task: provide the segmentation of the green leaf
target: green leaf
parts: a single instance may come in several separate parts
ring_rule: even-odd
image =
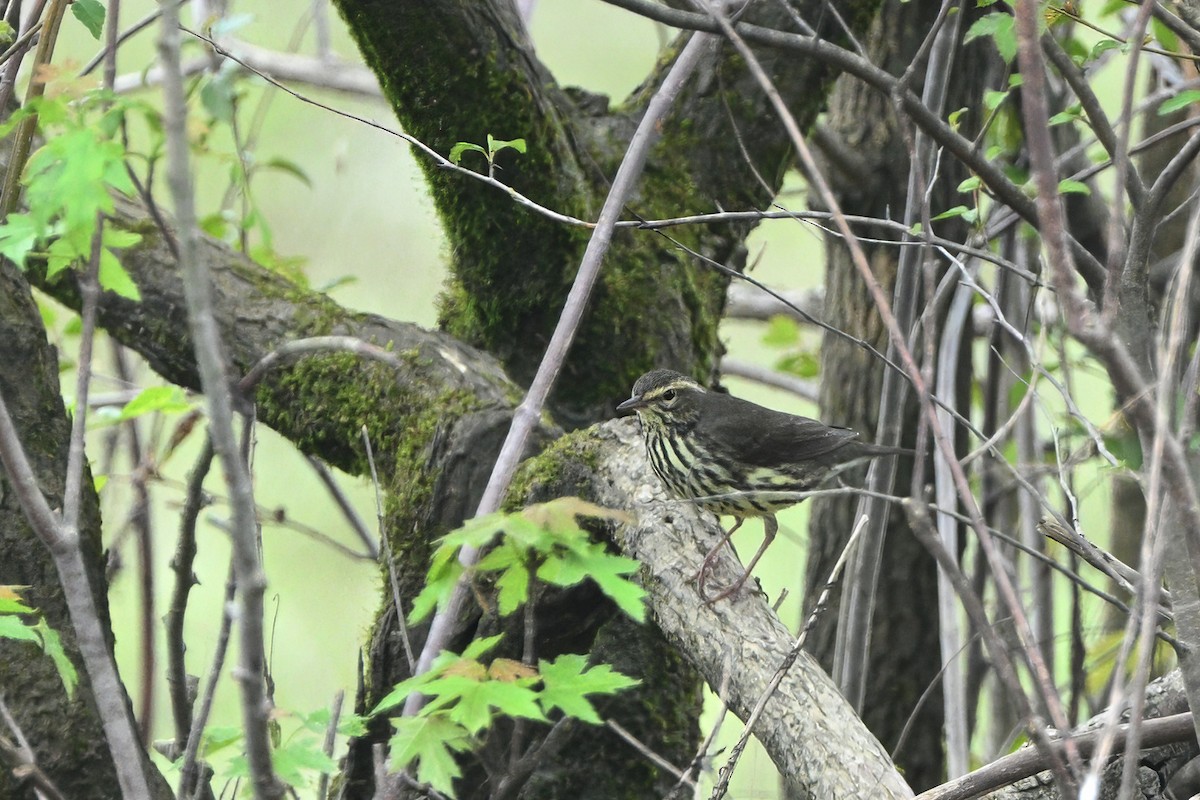
[[[365,717],[357,714],[344,714],[338,721],[337,732],[342,735],[349,737],[359,737],[365,735],[368,729],[367,725],[367,721]]]
[[[815,378],[820,375],[821,368],[819,355],[806,349],[790,353],[776,361],[775,366],[777,370],[803,378]]]
[[[212,23],[210,32],[213,37],[218,39],[233,35],[244,28],[255,20],[255,15],[250,13],[222,15]]]
[[[1122,47],[1122,43],[1112,39],[1101,39],[1094,44],[1089,55],[1089,60],[1094,61],[1101,55],[1108,50],[1119,49]]]
[[[226,216],[224,212],[216,212],[204,216],[199,219],[198,224],[201,230],[210,236],[219,240],[225,240],[229,234],[231,226],[230,221]]]
[[[992,39],[1000,55],[1009,64],[1016,57],[1016,37],[1014,27],[1014,19],[1010,14],[1001,12],[994,12],[981,17],[972,24],[964,36],[964,43],[969,43],[978,38],[988,38]]]
[[[438,677],[432,668],[425,672],[411,677],[396,684],[390,692],[382,698],[368,714],[368,716],[376,716],[387,712],[403,704],[409,695],[416,691],[420,691],[429,683]]]
[[[107,247],[114,249],[124,249],[135,245],[142,241],[142,236],[136,232],[124,230],[107,224],[102,231],[102,244]]]
[[[957,187],[957,192],[974,192],[982,187],[982,179],[978,176],[971,176],[961,182]]]
[[[152,412],[175,413],[187,411],[192,408],[192,404],[187,401],[184,392],[177,386],[156,386],[144,389],[134,398],[125,404],[116,420],[124,422]]]
[[[0,227],[0,253],[23,268],[26,263],[26,258],[36,245],[43,234],[42,224],[29,215],[20,213],[14,213],[9,215],[6,221]]]
[[[462,156],[465,152],[477,152],[481,154],[486,158],[490,157],[488,151],[479,145],[467,142],[457,142],[451,148],[448,158],[452,164],[457,165],[460,163]]]
[[[280,171],[290,175],[303,183],[306,187],[311,188],[312,184],[311,180],[305,171],[295,161],[280,157],[273,157],[264,162],[264,167]]]
[[[1181,92],[1174,96],[1169,98],[1159,105],[1157,112],[1160,116],[1169,114],[1182,109],[1200,100],[1200,90],[1194,89],[1190,89]]]
[[[587,660],[583,655],[565,654],[552,661],[539,660],[539,670],[544,684],[540,692],[540,701],[547,714],[557,707],[568,715],[592,724],[601,724],[602,721],[592,705],[585,697],[590,694],[611,694],[638,685],[640,681],[621,674],[605,664],[595,666],[585,671]]]
[[[603,545],[588,543],[588,547],[566,553],[559,557],[547,559],[538,570],[539,579],[558,586],[572,586],[589,578],[630,617],[639,622],[645,619],[645,591],[625,576],[635,573],[640,565],[637,560],[608,553]]]
[[[416,774],[418,781],[428,784],[441,793],[453,795],[453,780],[461,776],[461,772],[452,754],[472,749],[473,742],[467,731],[442,714],[417,717],[404,717],[393,722],[396,730],[389,743],[392,765],[395,770],[409,770],[414,760],[418,764]]]
[[[951,128],[956,131],[958,130],[962,117],[970,110],[966,107],[962,107],[948,114],[947,121]]]
[[[492,636],[476,639],[469,643],[460,657],[465,660],[477,661],[495,647],[503,638],[503,634],[497,634]]]
[[[963,217],[969,213],[972,209],[963,205],[957,205],[932,217],[932,221],[952,218]]]
[[[47,278],[51,278],[63,271],[72,267],[79,261],[81,254],[71,240],[70,235],[64,235],[51,242],[46,253],[46,272]]]
[[[993,111],[997,108],[1008,98],[1009,94],[1007,91],[988,90],[983,93],[983,103],[985,107],[989,112]]]
[[[501,616],[507,616],[513,613],[528,600],[529,588],[529,571],[522,566],[515,566],[502,572],[495,585],[498,593],[497,601],[498,611]]]
[[[527,153],[526,143],[525,139],[521,138],[510,140],[498,140],[488,133],[487,138],[488,149],[493,157],[497,153],[504,149],[513,149],[522,154]]]
[[[1143,453],[1139,438],[1127,428],[1123,428],[1119,434],[1107,434],[1103,436],[1104,443],[1111,453],[1117,458],[1122,461],[1127,468],[1135,471],[1141,469],[1143,462]]]
[[[429,684],[424,691],[436,698],[423,711],[427,709],[443,713],[470,733],[477,733],[490,724],[494,709],[505,715],[544,720],[544,716],[537,702],[537,693],[530,689],[517,683],[487,679],[486,672],[480,671],[479,675],[456,674],[439,678]]]
[[[208,757],[242,740],[242,730],[240,726],[211,726],[206,728],[204,732],[201,749],[203,756]]]
[[[18,590],[28,587],[24,586],[0,585],[0,614],[32,614],[37,612],[32,608],[22,603]]]
[[[44,619],[40,619],[35,627],[41,639],[43,649],[53,662],[66,691],[68,699],[72,699],[78,680],[78,675],[75,667],[65,652],[59,634]]]
[[[29,208],[48,208],[65,223],[67,233],[74,235],[84,252],[88,251],[98,212],[112,212],[113,200],[109,193],[110,182],[118,173],[113,167],[122,163],[124,152],[119,142],[102,140],[95,129],[82,127],[67,129],[52,138],[29,159],[26,175]],[[129,182],[126,174],[121,180]]]
[[[1062,179],[1058,185],[1058,190],[1060,194],[1075,193],[1087,195],[1091,195],[1091,188],[1086,184],[1079,181],[1068,179]]]
[[[105,8],[99,0],[75,0],[71,5],[72,13],[87,29],[98,41],[102,33],[105,17]]]
[[[1170,51],[1175,51],[1179,49],[1179,44],[1178,37],[1157,18],[1152,17],[1150,20],[1150,26],[1155,38],[1163,49]]]
[[[794,345],[799,341],[800,333],[799,323],[784,314],[778,314],[771,317],[762,338],[763,344],[773,347],[789,347]]]
[[[5,615],[0,617],[0,639],[6,639],[32,642],[41,646],[41,640],[33,627],[26,624],[17,617]]]
[[[276,772],[285,783],[294,786],[306,784],[310,772],[331,773],[337,769],[337,763],[322,751],[318,745],[310,739],[297,739],[271,751],[271,760]]]
[[[233,72],[227,71],[218,73],[205,82],[200,89],[200,99],[202,105],[214,119],[227,124],[232,124],[236,106],[237,92],[234,84],[235,76]],[[240,165],[237,167],[240,173]]]
[[[132,278],[120,263],[112,251],[106,248],[101,248],[98,277],[101,288],[133,301],[141,302],[141,295]]]
[[[1052,116],[1048,121],[1049,126],[1053,126],[1070,123],[1083,119],[1082,110],[1080,104],[1076,103],[1064,110]]]

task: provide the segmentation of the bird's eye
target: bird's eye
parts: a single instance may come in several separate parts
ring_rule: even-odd
[[[663,400],[667,403],[671,403],[675,401],[677,396],[676,390],[672,389],[668,389],[663,392],[662,396]]]

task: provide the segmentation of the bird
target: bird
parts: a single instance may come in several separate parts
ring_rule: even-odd
[[[700,595],[705,598],[705,577],[720,550],[747,518],[762,517],[764,526],[764,540],[737,581],[706,602],[713,603],[733,594],[744,584],[778,531],[775,513],[804,500],[805,495],[843,467],[863,459],[889,455],[913,454],[911,450],[861,442],[853,429],[826,425],[814,419],[774,410],[704,386],[686,375],[668,369],[654,369],[640,376],[634,384],[630,398],[617,405],[617,412],[636,412],[651,467],[671,494],[715,513],[734,517],[736,522],[705,558],[696,576]]]

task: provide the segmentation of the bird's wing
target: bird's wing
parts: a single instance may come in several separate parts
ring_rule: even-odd
[[[827,426],[816,420],[771,410],[737,398],[727,396],[719,399],[724,400],[722,413],[706,416],[705,428],[710,431],[710,435],[741,462],[758,466],[769,466],[782,463],[825,459],[857,438],[859,434],[851,429]]]

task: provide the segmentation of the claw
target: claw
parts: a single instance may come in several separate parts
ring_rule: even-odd
[[[778,524],[774,516],[763,516],[764,524],[764,537],[760,546],[741,575],[734,583],[720,591],[716,596],[709,598],[705,595],[706,574],[711,570],[717,556],[723,546],[730,541],[731,536],[740,526],[744,520],[740,518],[715,547],[710,550],[703,561],[699,570],[694,577],[697,581],[699,594],[706,605],[711,605],[736,593],[744,584],[774,538],[778,530]]]

